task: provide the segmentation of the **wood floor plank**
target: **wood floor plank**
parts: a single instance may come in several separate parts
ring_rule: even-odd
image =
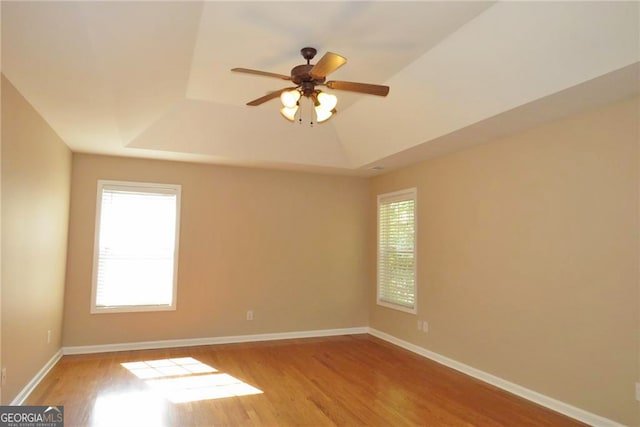
[[[583,424],[453,370],[368,335],[347,336],[110,353],[64,356],[32,393],[25,403],[31,405],[64,405],[66,427],[172,426],[409,426],[579,426]],[[145,362],[141,371],[128,370],[122,363]],[[192,396],[191,400],[175,403],[176,396]],[[212,367],[216,372],[196,372]]]

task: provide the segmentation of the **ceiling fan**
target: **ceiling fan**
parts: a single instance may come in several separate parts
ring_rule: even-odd
[[[295,66],[288,75],[274,73],[243,68],[233,68],[232,71],[277,78],[293,82],[296,86],[284,88],[273,92],[248,102],[246,105],[257,106],[272,99],[280,97],[283,105],[281,112],[287,120],[294,121],[299,106],[298,102],[302,95],[311,99],[315,108],[317,122],[323,122],[332,116],[336,112],[337,96],[318,90],[316,86],[324,86],[330,89],[349,91],[380,96],[387,96],[390,87],[380,85],[364,83],[332,80],[326,82],[326,77],[347,62],[346,58],[331,52],[326,52],[315,65],[309,62],[315,57],[317,50],[311,47],[304,47],[301,51],[302,56],[308,63]]]

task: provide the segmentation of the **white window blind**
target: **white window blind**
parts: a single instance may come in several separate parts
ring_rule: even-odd
[[[378,279],[377,294],[378,304],[387,306],[412,313],[416,313],[416,189],[411,189],[385,194],[378,196],[378,260],[377,267]]]
[[[98,195],[92,312],[119,311],[167,310],[175,309],[180,190],[180,186],[175,185],[104,181],[98,181]]]

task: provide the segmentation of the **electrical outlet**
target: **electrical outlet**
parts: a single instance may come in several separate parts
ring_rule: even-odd
[[[635,396],[636,400],[640,402],[640,382],[636,382],[635,387]]]
[[[429,326],[427,321],[423,321],[422,327],[422,331],[425,333],[427,333],[429,329]]]
[[[51,342],[51,330],[48,330],[47,333],[47,344],[50,344]]]
[[[4,386],[6,382],[7,374],[7,372],[6,367],[1,369],[0,380],[0,385]]]
[[[246,314],[246,320],[251,321],[249,320],[253,320],[253,312],[252,310],[248,310]]]

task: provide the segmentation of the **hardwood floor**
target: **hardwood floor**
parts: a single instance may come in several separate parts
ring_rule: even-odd
[[[33,405],[64,405],[65,426],[95,427],[100,426],[314,426],[335,425],[358,426],[577,426],[583,424],[368,335],[305,339],[70,356],[64,356],[39,385],[24,404]]]

